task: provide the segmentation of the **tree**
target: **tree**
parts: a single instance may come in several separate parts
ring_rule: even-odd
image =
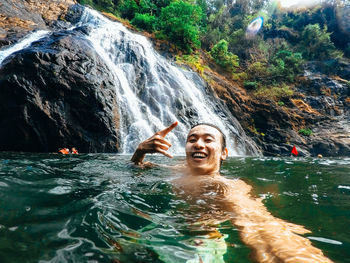
[[[202,11],[200,7],[191,4],[181,0],[173,2],[168,6],[162,9],[159,19],[159,28],[162,34],[168,38],[171,41],[178,47],[190,53],[191,53],[193,48],[199,48],[200,46],[199,36],[200,28],[200,24],[202,16]]]
[[[139,7],[135,1],[133,0],[122,0],[118,8],[119,11],[122,17],[130,20],[134,18],[136,12],[137,13],[139,9]]]
[[[231,71],[232,73],[235,69],[235,68],[239,66],[239,61],[238,57],[234,54],[228,51],[228,44],[226,40],[220,40],[212,49],[209,53],[213,58],[217,64]]]
[[[150,32],[154,31],[155,23],[156,18],[153,16],[149,14],[142,14],[136,13],[134,18],[132,19],[131,23],[137,27],[138,28],[146,30],[149,32]]]
[[[109,12],[113,12],[114,10],[115,9],[113,0],[97,0],[96,3],[99,6],[103,7],[104,9],[105,10]]]

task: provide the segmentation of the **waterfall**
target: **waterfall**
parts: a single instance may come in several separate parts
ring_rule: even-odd
[[[224,106],[213,97],[207,96],[205,82],[195,73],[184,70],[168,61],[154,50],[152,44],[146,37],[130,31],[120,23],[111,21],[103,16],[99,12],[86,8],[80,22],[81,26],[89,28],[86,38],[90,40],[96,51],[103,59],[114,76],[120,116],[120,133],[122,140],[121,149],[124,154],[131,154],[140,142],[151,136],[157,131],[164,128],[176,120],[180,124],[166,137],[172,144],[170,152],[179,155],[183,155],[186,137],[191,125],[198,122],[207,122],[215,124],[223,131],[227,138],[227,143],[230,156],[253,154],[258,154],[257,147],[245,135],[240,125]]]
[[[213,96],[204,81],[195,73],[181,68],[174,63],[166,59],[155,51],[151,42],[145,37],[129,30],[120,23],[111,21],[96,11],[86,8],[79,23],[69,28],[66,32],[77,30],[88,40],[105,63],[113,76],[118,101],[120,130],[119,131],[121,153],[128,154],[133,153],[138,144],[175,121],[180,123],[172,132],[167,135],[167,139],[173,144],[169,152],[176,155],[184,155],[184,149],[187,133],[192,125],[199,122],[205,122],[217,125],[226,134],[229,156],[252,155],[259,154],[258,148],[245,134],[239,123],[232,115],[225,105]],[[0,51],[0,64],[13,53],[29,46],[34,42],[39,40],[48,35],[49,31],[40,30],[33,32],[14,45]]]
[[[50,31],[42,30],[38,30],[40,31],[35,31],[32,33],[23,38],[22,40],[15,44],[5,49],[0,51],[0,64],[9,56],[17,51],[21,50],[29,46],[34,42],[46,36],[49,32]]]

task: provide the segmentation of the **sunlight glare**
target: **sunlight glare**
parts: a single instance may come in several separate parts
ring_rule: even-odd
[[[319,1],[321,0],[279,0],[280,4],[282,8],[291,8],[289,7],[295,8],[293,7],[300,8],[307,7],[315,5],[321,2]]]

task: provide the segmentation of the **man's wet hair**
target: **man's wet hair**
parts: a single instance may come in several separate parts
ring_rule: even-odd
[[[209,126],[214,128],[218,130],[220,133],[222,137],[222,149],[223,151],[226,147],[226,137],[225,135],[220,128],[215,125],[214,124],[201,122],[202,123],[197,123],[192,126],[191,125],[191,130],[196,127],[202,125]]]

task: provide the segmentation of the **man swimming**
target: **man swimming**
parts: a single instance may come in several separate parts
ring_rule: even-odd
[[[325,257],[320,249],[313,247],[309,239],[298,235],[311,232],[300,225],[293,224],[277,218],[270,214],[260,199],[252,197],[250,193],[251,187],[241,180],[237,179],[227,179],[220,175],[220,169],[222,161],[226,159],[228,155],[225,137],[221,130],[214,125],[208,124],[199,124],[192,127],[188,134],[186,142],[186,164],[183,171],[184,176],[173,181],[174,185],[188,193],[194,195],[203,195],[203,190],[208,189],[209,185],[218,192],[219,197],[216,201],[221,203],[222,209],[232,212],[232,218],[230,218],[234,225],[240,230],[240,234],[242,241],[253,249],[253,258],[259,262],[303,262],[308,263],[315,262],[333,262]],[[175,122],[168,127],[156,133],[148,139],[140,143],[132,157],[131,161],[138,165],[148,165],[143,162],[146,154],[151,153],[160,153],[170,158],[173,156],[166,151],[171,147],[171,143],[165,139],[166,135],[174,129],[179,123]]]

